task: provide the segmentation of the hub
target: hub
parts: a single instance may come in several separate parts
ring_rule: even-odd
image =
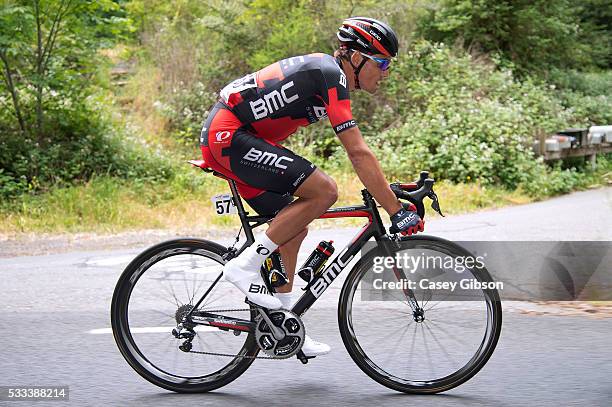
[[[423,309],[419,307],[414,311],[413,312],[413,317],[415,322],[420,323],[424,321],[425,320],[424,311]]]

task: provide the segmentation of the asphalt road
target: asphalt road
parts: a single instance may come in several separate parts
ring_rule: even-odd
[[[475,378],[455,389],[436,396],[416,396],[399,394],[374,382],[356,367],[344,349],[337,327],[335,306],[342,282],[339,278],[305,317],[305,322],[311,336],[332,345],[333,353],[315,359],[305,366],[294,359],[283,361],[256,361],[244,375],[229,385],[212,393],[195,395],[179,395],[155,387],[138,376],[119,354],[111,334],[90,332],[109,327],[109,307],[115,283],[123,268],[142,248],[124,250],[79,252],[51,255],[0,259],[3,291],[0,306],[0,385],[11,386],[69,386],[71,405],[128,405],[173,406],[178,405],[406,405],[410,404],[443,406],[468,405],[530,406],[585,405],[609,406],[612,395],[612,351],[609,338],[612,331],[612,319],[600,315],[577,314],[573,316],[536,315],[522,312],[532,304],[505,303],[504,322],[501,339],[491,359]],[[578,193],[544,202],[460,216],[428,222],[428,233],[455,240],[612,240],[612,188]],[[350,239],[356,230],[335,229],[313,231],[305,243],[310,247],[323,238],[333,238],[339,248]],[[0,405],[15,405],[1,400]]]

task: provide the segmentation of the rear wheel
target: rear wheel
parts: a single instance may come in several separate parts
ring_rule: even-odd
[[[253,321],[255,313],[244,302],[244,295],[232,285],[219,277],[225,262],[222,256],[227,252],[226,248],[212,242],[198,239],[180,239],[162,243],[143,252],[127,266],[116,285],[111,306],[111,319],[114,338],[124,358],[145,379],[160,387],[177,392],[205,392],[224,386],[239,377],[251,364],[258,351],[253,333],[219,329],[214,327],[198,325],[194,327],[195,335],[187,352],[179,349],[184,339],[177,339],[172,333],[184,316],[206,292],[210,290],[198,310]],[[204,352],[235,356],[205,355],[194,352]]]
[[[421,310],[416,313],[402,291],[390,289],[380,290],[382,283],[373,281],[381,278],[380,270],[373,267],[374,259],[378,253],[371,251],[358,262],[348,276],[341,293],[339,307],[339,327],[343,341],[351,357],[363,372],[381,384],[395,390],[408,393],[429,394],[441,392],[454,388],[470,379],[483,367],[493,352],[500,336],[502,315],[499,293],[494,289],[471,290],[469,296],[432,296],[425,290],[416,290],[414,294]],[[402,239],[401,248],[393,255],[408,256],[441,256],[452,259],[473,255],[454,243],[434,237],[423,236]],[[491,283],[492,279],[485,267],[462,270],[461,278]],[[449,281],[457,271],[437,267],[428,278],[429,282]],[[415,274],[408,272],[407,277],[414,279]]]

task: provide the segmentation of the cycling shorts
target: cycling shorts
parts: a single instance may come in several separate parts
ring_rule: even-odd
[[[259,137],[247,129],[233,113],[223,103],[217,103],[212,109],[202,129],[200,143],[203,157],[209,167],[227,177],[236,181],[238,192],[259,215],[273,215],[294,200],[293,194],[305,179],[315,171],[316,167],[311,162],[274,142]]]

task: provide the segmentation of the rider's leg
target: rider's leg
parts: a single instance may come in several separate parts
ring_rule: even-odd
[[[297,264],[297,259],[300,247],[308,232],[307,228],[305,228],[287,242],[279,247],[280,254],[289,280],[290,282],[276,289],[278,293],[290,293],[292,290],[294,277]]]
[[[291,282],[277,290],[281,294],[277,296],[283,304],[283,308],[290,309],[295,300],[291,292],[292,284],[296,266],[299,248],[307,232],[305,228],[308,224],[325,212],[337,199],[337,187],[334,181],[320,170],[317,170],[306,179],[294,194],[299,198],[280,211],[273,220],[265,234],[274,241],[284,242],[287,236],[292,236],[281,247],[281,255]],[[306,335],[301,351],[307,356],[315,356],[327,354],[331,349],[329,345],[313,340],[310,336]]]
[[[298,297],[292,293],[293,281],[297,264],[297,258],[300,246],[307,234],[307,229],[304,229],[293,238],[279,248],[284,265],[289,279],[289,283],[281,287],[277,288],[277,294],[274,296],[280,300],[284,309],[291,309]],[[306,335],[301,351],[307,356],[318,356],[326,354],[331,351],[331,347],[324,343],[313,340],[309,335]]]
[[[245,293],[251,301],[267,308],[276,309],[282,306],[279,300],[266,294],[265,285],[259,274],[260,266],[272,251],[291,240],[311,222],[333,204],[337,198],[337,188],[334,181],[308,161],[287,149],[272,142],[256,137],[244,130],[237,129],[227,137],[216,138],[217,133],[208,128],[208,145],[203,145],[202,149],[205,159],[213,169],[225,174],[243,184],[262,191],[271,191],[288,197],[299,196],[297,200],[280,211],[267,231],[259,235],[253,244],[247,248],[237,257],[228,262],[224,268],[224,277]],[[211,126],[215,123],[213,119]]]
[[[277,244],[281,245],[290,241],[293,237],[297,235],[309,224],[316,219],[335,203],[338,196],[338,192],[336,184],[334,180],[317,168],[300,186],[293,194],[299,198],[287,206],[278,213],[271,223],[266,233],[269,238]]]
[[[267,231],[259,235],[253,244],[246,249],[236,258],[227,263],[224,269],[224,275],[226,279],[234,284],[245,293],[250,300],[266,308],[277,309],[283,305],[278,299],[266,294],[265,286],[259,275],[259,268],[271,252],[279,246],[286,244],[304,230],[307,225],[327,210],[337,199],[337,187],[334,181],[320,170],[315,169],[303,182],[293,194],[299,197],[280,211],[272,221]],[[294,261],[300,246],[294,244],[290,244],[292,254],[290,254],[289,261]]]

